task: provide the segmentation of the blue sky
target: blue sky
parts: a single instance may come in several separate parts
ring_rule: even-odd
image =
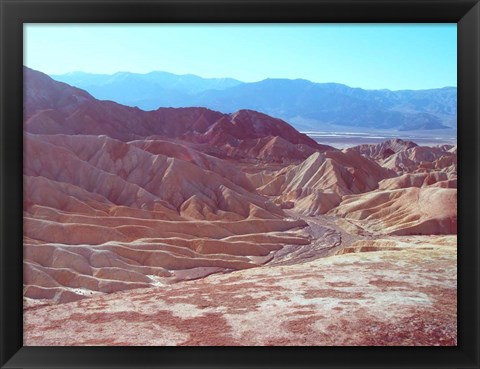
[[[457,24],[404,24],[400,25],[374,24],[203,24],[124,24],[108,25],[76,24],[25,24],[24,29],[24,65],[49,74],[61,74],[73,71],[110,74],[120,71],[143,73],[159,70],[180,74],[190,73],[205,77],[231,77],[247,82],[258,81],[267,78],[302,78],[317,82],[335,82],[368,89],[420,89],[456,86],[457,50]]]

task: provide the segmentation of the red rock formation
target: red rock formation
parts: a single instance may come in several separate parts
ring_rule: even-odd
[[[422,173],[407,173],[396,177],[383,180],[379,182],[379,189],[396,189],[412,187],[422,187],[435,185],[446,188],[456,188],[456,176],[440,171],[434,171],[436,172]]]
[[[354,151],[360,154],[375,160],[383,160],[387,158],[395,153],[403,151],[418,146],[418,145],[411,141],[405,141],[401,139],[396,138],[396,139],[387,140],[381,143],[377,144],[366,144],[355,146],[346,150],[347,151]]]
[[[386,168],[392,169],[399,173],[435,170],[446,170],[450,172],[456,172],[456,162],[457,160],[456,153],[445,151],[438,147],[423,147],[419,146],[413,148],[398,152],[385,159],[381,164]]]
[[[360,155],[354,151],[343,152],[339,151],[329,151],[325,153],[315,153],[298,166],[286,168],[278,172],[273,179],[259,188],[260,193],[270,196],[277,196],[276,202],[281,206],[289,208],[294,207],[298,212],[308,215],[318,215],[326,212],[339,204],[343,195],[361,193],[371,191],[377,188],[380,181],[394,175],[394,173],[381,167],[373,161]]]
[[[129,141],[148,138],[157,139],[173,139],[195,144],[195,147],[208,154],[221,157],[269,160],[278,162],[303,160],[315,151],[335,150],[331,146],[322,145],[305,135],[300,133],[284,121],[254,111],[244,110],[231,114],[224,114],[203,108],[161,108],[155,111],[146,112],[136,108],[132,108],[108,101],[98,101],[83,91],[55,81],[44,74],[25,68],[25,130],[30,133],[47,134],[105,135],[123,141]]]
[[[456,158],[457,150],[456,145],[443,145],[431,147],[421,147],[410,141],[405,141],[398,139],[392,139],[379,144],[363,145],[356,146],[345,151],[354,151],[359,153],[376,161],[384,167],[395,171],[400,174],[418,172],[443,171],[456,174]]]

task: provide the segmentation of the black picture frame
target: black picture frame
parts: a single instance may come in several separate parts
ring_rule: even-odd
[[[480,5],[478,0],[263,0],[254,2],[249,0],[159,0],[153,1],[69,0],[0,0],[1,30],[1,57],[0,194],[1,308],[0,365],[4,368],[316,368],[479,368],[479,226],[480,93]],[[22,194],[23,48],[23,24],[32,22],[93,23],[218,22],[251,22],[260,23],[283,22],[329,22],[436,23],[449,22],[458,24],[458,273],[458,347],[183,347],[22,347],[23,328],[22,323]]]

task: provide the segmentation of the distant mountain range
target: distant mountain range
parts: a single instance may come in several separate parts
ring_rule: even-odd
[[[86,90],[97,99],[110,100],[129,106],[136,106],[144,110],[155,110],[161,107],[205,107],[228,114],[245,108],[261,112],[286,120],[301,130],[322,130],[333,127],[342,129],[412,130],[420,130],[455,129],[457,118],[457,89],[453,87],[424,90],[366,90],[335,83],[316,83],[301,79],[266,79],[258,82],[246,83],[230,78],[203,78],[193,75],[177,75],[165,72],[154,72],[143,74],[120,72],[112,75],[92,74],[80,72],[74,72],[61,75],[51,75],[54,79]]]

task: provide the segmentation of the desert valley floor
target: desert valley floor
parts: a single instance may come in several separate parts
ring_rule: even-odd
[[[93,98],[90,94],[25,68],[24,143],[24,345],[457,345],[457,145],[420,146],[410,141],[396,139],[339,150],[317,142],[278,119],[248,109],[226,115],[203,108],[163,108],[149,112]]]

